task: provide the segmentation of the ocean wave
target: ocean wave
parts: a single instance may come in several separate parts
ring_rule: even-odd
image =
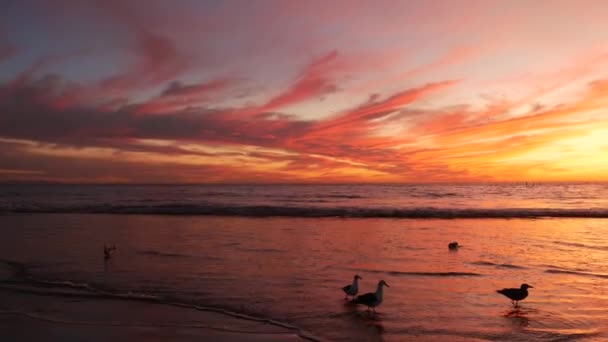
[[[469,264],[480,266],[491,266],[500,268],[519,269],[526,269],[526,267],[511,264],[507,264],[505,263],[501,264],[485,261],[475,261],[477,262],[472,262]]]
[[[109,204],[82,206],[13,206],[0,208],[0,213],[92,213],[115,214],[149,214],[172,215],[206,215],[229,216],[269,217],[274,216],[297,217],[315,217],[390,218],[444,219],[467,218],[539,218],[543,217],[600,218],[608,218],[608,209],[577,209],[509,208],[495,209],[461,208],[380,208],[356,207],[287,206],[260,205],[256,206],[236,206],[217,204],[192,204],[172,203],[159,205],[115,205]]]
[[[37,280],[31,279],[10,280],[0,281],[0,288],[21,292],[40,294],[67,296],[82,296],[106,298],[129,299],[138,300],[153,301],[160,300],[160,297],[138,292],[121,292],[115,289],[110,288],[106,286],[75,282],[67,280]]]
[[[557,244],[565,246],[583,248],[599,250],[604,250],[604,251],[608,250],[608,246],[598,245],[588,245],[580,243],[576,243],[560,241],[553,241],[554,244]]]
[[[283,253],[286,251],[282,250],[273,248],[238,248],[236,249],[242,251],[246,252],[265,253]]]
[[[414,196],[412,197],[429,197],[434,198],[453,197],[457,197],[462,195],[458,195],[460,194],[449,192],[444,193],[432,192],[424,192]]]
[[[546,272],[544,273],[559,274],[564,274],[589,277],[594,277],[608,279],[608,274],[600,274],[588,272],[584,272],[568,270],[560,269],[549,269],[544,271]]]
[[[476,277],[483,276],[483,274],[476,273],[472,272],[416,272],[398,271],[384,270],[362,269],[352,269],[355,271],[363,271],[371,273],[381,273],[396,276],[419,276],[442,277],[472,277],[470,276]]]
[[[28,274],[28,270],[29,266],[23,263],[17,262],[12,260],[0,259],[0,264],[5,264],[8,268],[14,277],[19,278],[23,278],[27,276]]]
[[[144,251],[139,251],[136,253],[143,255],[147,255],[165,257],[185,257],[185,258],[189,257],[193,257],[195,256],[185,254],[173,253],[164,252],[153,250],[142,250]]]

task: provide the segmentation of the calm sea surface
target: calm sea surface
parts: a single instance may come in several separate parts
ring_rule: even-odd
[[[608,184],[537,185],[519,184],[515,185],[318,186],[0,186],[0,290],[17,296],[22,293],[129,301],[150,301],[150,305],[180,306],[185,310],[211,308],[285,324],[304,337],[333,341],[529,341],[608,340]],[[375,320],[362,308],[344,301],[340,288],[350,282],[354,274],[361,274],[360,292],[373,291],[381,278],[389,284]],[[517,309],[494,290],[518,286],[524,282],[535,287]],[[113,258],[103,261],[103,244],[116,244],[118,249]],[[457,251],[449,251],[446,244],[456,240],[463,246]]]

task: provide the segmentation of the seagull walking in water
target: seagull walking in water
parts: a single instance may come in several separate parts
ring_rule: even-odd
[[[371,292],[359,296],[353,301],[357,304],[367,305],[369,311],[370,307],[375,315],[375,307],[380,305],[383,300],[383,286],[390,287],[384,280],[380,280],[377,286],[377,289],[375,293]]]
[[[520,288],[505,288],[501,290],[497,290],[496,292],[501,294],[512,300],[514,307],[517,307],[518,301],[520,301],[524,299],[528,296],[528,288],[532,288],[534,287],[529,285],[525,283],[520,286]]]
[[[353,276],[353,280],[352,284],[344,286],[342,289],[345,293],[346,295],[344,299],[347,300],[349,296],[353,296],[353,300],[355,295],[357,295],[358,291],[358,279],[362,279],[363,278],[358,275]]]

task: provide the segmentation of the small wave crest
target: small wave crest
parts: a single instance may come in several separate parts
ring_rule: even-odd
[[[186,257],[184,258],[190,257],[194,257],[191,255],[175,253],[164,252],[153,250],[141,250],[143,251],[139,251],[136,253],[143,255],[147,255],[165,257]]]
[[[569,242],[561,241],[553,241],[554,244],[556,244],[564,246],[574,247],[591,249],[598,250],[608,251],[608,246],[600,245],[590,245],[586,244]]]
[[[548,269],[544,271],[546,272],[544,273],[558,274],[562,274],[573,275],[578,276],[593,277],[608,279],[608,274],[600,274],[588,272],[583,272],[570,270],[558,269]]]
[[[364,269],[360,271],[372,273],[382,273],[395,276],[417,276],[440,277],[474,277],[483,276],[483,274],[472,272],[410,272],[402,271],[380,270],[376,270]]]
[[[266,253],[283,253],[286,251],[273,248],[237,248],[238,250],[247,252]]]
[[[68,296],[90,296],[104,298],[128,299],[139,300],[160,300],[160,297],[138,292],[122,292],[105,286],[97,285],[93,285],[86,283],[80,283],[67,280],[39,280],[28,279],[24,280],[16,280],[0,282],[2,289],[38,294],[42,294]]]
[[[224,332],[246,334],[281,335],[285,332],[262,331],[238,329],[234,328],[213,326],[201,323],[195,324],[181,324],[161,323],[157,322],[145,324],[146,323],[125,323],[115,322],[93,321],[87,321],[60,319],[36,313],[17,311],[0,311],[0,315],[20,316],[32,319],[55,324],[92,326],[111,327],[125,327],[152,328],[157,327],[180,328],[206,329]],[[310,338],[308,339],[311,340],[316,341],[316,339]]]
[[[27,276],[28,274],[28,265],[18,262],[10,260],[2,259],[0,259],[0,264],[4,264],[6,268],[11,274],[10,276],[18,278],[22,278]]]
[[[472,262],[469,264],[480,266],[491,266],[499,268],[519,269],[527,269],[526,267],[510,264],[505,264],[507,263],[500,264],[487,261],[475,261],[477,262]]]

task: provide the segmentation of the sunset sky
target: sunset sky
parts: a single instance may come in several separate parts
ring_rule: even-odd
[[[359,182],[608,181],[608,1],[290,1],[179,0],[175,1],[7,1],[0,3],[0,182],[29,181],[85,183]]]

